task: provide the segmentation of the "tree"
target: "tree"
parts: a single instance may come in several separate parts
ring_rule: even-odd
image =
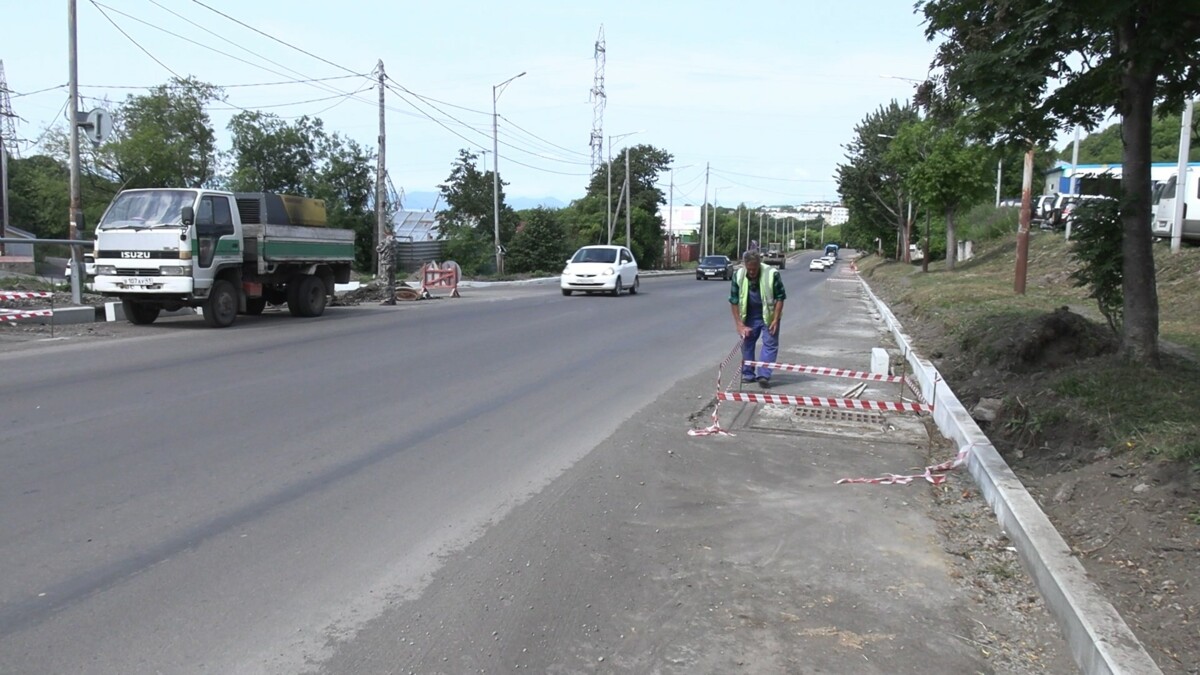
[[[902,167],[901,172],[905,187],[917,202],[944,215],[946,226],[946,269],[953,272],[956,263],[957,243],[954,218],[961,208],[973,206],[983,200],[991,187],[991,153],[988,148],[970,142],[961,126],[957,125],[939,129],[933,119],[908,122],[901,128],[892,142],[885,159],[891,165]]]
[[[521,212],[521,222],[509,248],[507,263],[508,271],[515,273],[556,272],[562,268],[564,260],[570,253],[567,248],[564,226],[560,220],[558,211],[540,207]]]
[[[640,266],[646,268],[657,266],[661,262],[663,250],[664,224],[658,213],[659,207],[666,203],[665,195],[657,186],[660,174],[669,169],[673,157],[669,152],[644,144],[628,148],[630,183],[629,197],[631,228],[631,249]],[[606,215],[609,165],[605,164],[593,173],[587,189],[588,200],[580,200],[579,206],[598,208],[598,213],[593,211],[586,214],[603,230],[607,223]],[[626,175],[625,150],[614,156],[611,167],[613,184],[613,209],[617,210],[617,199]],[[614,217],[613,243],[624,242],[625,212],[623,206]],[[603,243],[608,241],[606,231]]]
[[[1113,124],[1100,131],[1081,138],[1079,148],[1079,164],[1111,164],[1120,163],[1122,159],[1122,130],[1120,124]],[[1167,114],[1154,117],[1151,129],[1151,162],[1175,162],[1178,158],[1179,139],[1182,117],[1178,114]],[[1188,161],[1200,161],[1200,137],[1196,132],[1196,123],[1199,119],[1193,122],[1192,138]],[[1059,159],[1070,162],[1073,156],[1073,143],[1068,143],[1057,155]]]
[[[467,273],[482,272],[494,258],[495,224],[494,172],[481,172],[476,165],[479,155],[462,148],[447,180],[438,186],[448,208],[438,213],[439,226],[443,236],[448,242],[447,250]],[[502,247],[510,243],[518,220],[516,214],[505,202],[504,183],[501,179],[499,186],[500,218],[500,240]]]
[[[210,103],[224,99],[221,88],[190,78],[173,78],[168,84],[152,88],[146,95],[130,95],[114,112],[114,133],[110,139],[92,154],[93,171],[105,175],[119,185],[128,188],[159,187],[203,187],[211,184],[216,175],[217,159],[216,137],[206,108]]]
[[[879,238],[887,250],[906,245],[911,224],[908,220],[907,205],[907,194],[899,169],[887,161],[886,154],[890,141],[906,123],[917,120],[917,109],[910,104],[901,105],[894,100],[889,104],[868,115],[855,128],[855,138],[846,146],[848,163],[837,166],[838,192],[850,212],[851,221],[847,228],[847,236],[860,246],[874,248],[874,239]]]
[[[317,162],[318,144],[324,137],[323,123],[318,119],[314,120],[304,116],[291,125],[272,114],[251,111],[244,111],[234,116],[227,127],[232,134],[231,152],[234,158],[234,164],[228,183],[231,190],[244,192],[267,191],[289,194],[301,194]]]
[[[963,102],[972,109],[979,134],[1020,145],[1049,141],[1054,130],[1080,126],[1091,130],[1114,108],[1121,117],[1122,154],[1123,294],[1122,354],[1137,363],[1158,366],[1159,311],[1150,234],[1150,201],[1151,123],[1156,102],[1161,111],[1181,111],[1184,101],[1200,92],[1200,69],[1195,68],[1194,54],[1200,49],[1200,5],[1141,0],[1113,0],[1103,3],[1047,2],[1043,0],[919,0],[915,9],[925,15],[927,39],[940,41],[933,66],[942,69],[943,76],[921,88],[924,94],[936,93],[938,98]]]
[[[14,158],[9,160],[9,196],[10,222],[15,226],[26,229],[39,238],[66,238],[70,202],[69,169],[66,163],[47,155],[36,155],[28,158]],[[81,200],[84,206],[84,224],[93,226],[100,219],[116,187],[102,179],[81,180]]]
[[[316,153],[317,165],[310,178],[300,191],[302,195],[325,200],[328,224],[333,227],[355,230],[356,265],[360,269],[369,270],[376,260],[375,237],[377,224],[374,212],[375,168],[375,152],[352,140],[335,133],[331,135],[322,134],[317,138]]]

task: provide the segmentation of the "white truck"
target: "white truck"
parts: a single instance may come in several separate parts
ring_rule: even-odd
[[[1174,220],[1177,191],[1178,175],[1174,174],[1165,183],[1154,189],[1154,202],[1151,207],[1151,231],[1153,236],[1169,239],[1173,236],[1172,229]],[[1200,240],[1200,172],[1189,167],[1185,174],[1185,199],[1181,239],[1191,241]]]
[[[259,315],[268,304],[287,304],[292,315],[306,317],[321,316],[336,284],[349,282],[355,253],[354,231],[325,227],[324,201],[269,193],[235,193],[197,189],[153,189],[124,190],[115,197],[97,226],[94,248],[95,266],[95,292],[120,299],[126,319],[137,325],[155,322],[161,312],[189,307],[201,308],[206,324],[225,328],[233,323],[239,313]]]

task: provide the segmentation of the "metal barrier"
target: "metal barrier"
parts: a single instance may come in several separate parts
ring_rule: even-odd
[[[423,265],[420,270],[421,282],[421,298],[431,298],[430,289],[445,290],[451,290],[450,297],[461,297],[458,290],[458,284],[461,277],[461,269],[455,261],[447,261],[439,265],[435,260]]]

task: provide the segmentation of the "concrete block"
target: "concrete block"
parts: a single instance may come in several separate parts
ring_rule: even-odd
[[[871,354],[871,358],[870,373],[880,375],[890,375],[890,366],[888,352],[882,348],[873,348]]]

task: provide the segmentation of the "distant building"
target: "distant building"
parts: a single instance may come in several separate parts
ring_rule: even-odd
[[[849,209],[846,207],[838,205],[831,208],[828,220],[829,224],[835,226],[847,223],[849,219]]]
[[[1121,163],[1105,164],[1081,164],[1075,167],[1069,163],[1060,160],[1055,166],[1046,172],[1042,194],[1071,193],[1071,178],[1077,174],[1081,180],[1094,179],[1104,176],[1119,179],[1122,174],[1122,167]],[[1177,172],[1177,163],[1173,162],[1151,163],[1151,183],[1164,182]],[[1193,168],[1200,167],[1200,162],[1191,162],[1188,167]]]

